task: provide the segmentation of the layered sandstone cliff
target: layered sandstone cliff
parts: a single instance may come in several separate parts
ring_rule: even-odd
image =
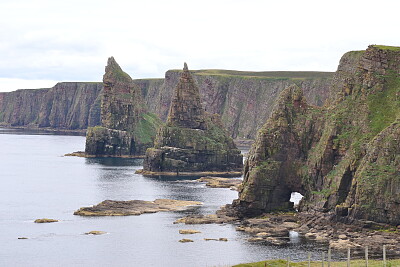
[[[244,182],[239,197],[233,204],[233,212],[240,216],[252,216],[265,212],[291,208],[290,196],[291,192],[299,192],[304,195],[299,210],[315,210],[336,213],[337,219],[350,222],[355,219],[363,219],[400,225],[400,47],[370,46],[366,51],[349,52],[342,57],[331,88],[331,97],[327,106],[322,108],[309,105],[300,89],[294,85],[283,91],[272,115],[259,132],[244,167]]]
[[[193,78],[199,89],[203,104],[207,112],[219,114],[225,127],[233,138],[254,138],[257,131],[271,114],[272,108],[281,91],[291,85],[295,84],[302,88],[307,99],[311,103],[315,105],[322,105],[328,96],[328,90],[334,73],[318,72],[249,72],[222,70],[198,70],[196,71],[191,71]],[[161,87],[155,87],[143,89],[148,95],[145,100],[151,111],[157,114],[164,120],[166,120],[174,89],[178,82],[181,71],[177,70],[171,70],[166,72],[165,79]]]
[[[66,129],[70,130],[81,129],[85,129],[89,126],[99,125],[100,119],[99,97],[102,87],[102,83],[74,82],[64,82],[56,84],[53,88],[41,89],[33,89],[19,90],[8,93],[2,93],[2,100],[0,104],[0,123],[12,126],[26,126],[43,128],[45,127],[59,129]]]
[[[223,127],[217,114],[213,115],[206,113],[201,102],[199,91],[197,86],[185,63],[183,71],[176,87],[169,111],[166,125],[159,130],[155,141],[154,148],[147,149],[143,167],[144,173],[153,174],[170,172],[177,173],[187,172],[240,171],[242,167],[242,156],[230,137]]]

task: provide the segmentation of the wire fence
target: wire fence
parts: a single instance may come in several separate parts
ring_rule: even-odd
[[[321,254],[321,258],[320,262],[322,267],[335,267],[333,266],[332,257],[332,252],[330,247],[327,252],[327,254],[324,250]],[[387,267],[386,246],[387,245],[383,245],[382,250],[382,265],[383,267]],[[364,261],[365,261],[363,265],[364,266],[369,267],[369,254],[368,247],[367,245],[364,249],[364,255],[365,253]],[[347,250],[347,267],[351,267],[351,250],[349,247]],[[308,267],[312,266],[311,265],[311,257],[312,255],[310,251],[308,254],[308,258],[307,263],[308,261]],[[291,262],[290,257],[289,255],[286,260],[287,262],[287,267],[291,266]],[[264,266],[268,266],[266,262]]]

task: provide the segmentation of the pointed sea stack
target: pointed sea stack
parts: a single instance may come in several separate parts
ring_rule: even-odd
[[[199,91],[185,63],[184,68],[174,94],[169,112],[166,126],[160,128],[157,134],[154,148],[147,149],[142,173],[146,175],[157,175],[161,174],[168,175],[186,175],[195,173],[226,174],[239,174],[242,168],[242,155],[223,127],[218,114],[211,115],[205,112],[201,103]]]
[[[153,146],[153,142],[156,134],[156,129],[162,124],[156,115],[148,112],[144,106],[140,88],[135,85],[129,75],[123,71],[112,56],[108,61],[103,78],[104,89],[101,104],[101,126],[88,128],[86,142],[85,154],[88,156],[107,156],[124,157],[144,155],[146,149]]]

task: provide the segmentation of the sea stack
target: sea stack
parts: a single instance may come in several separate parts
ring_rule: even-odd
[[[144,105],[140,88],[134,84],[130,76],[122,70],[113,57],[109,57],[103,78],[104,89],[101,104],[101,126],[89,128],[87,132],[85,154],[88,156],[119,156],[124,157],[144,155],[147,148],[152,147],[157,128],[162,124],[155,114],[149,113]]]
[[[171,103],[166,125],[158,131],[153,148],[148,149],[145,156],[143,174],[182,174],[207,172],[214,173],[237,173],[241,171],[242,167],[242,155],[234,143],[232,138],[228,135],[222,124],[219,116],[215,114],[212,115],[207,113],[202,106],[199,91],[189,71],[186,63],[185,63]]]
[[[295,86],[289,87],[282,92],[274,112],[259,132],[244,167],[244,180],[237,199],[230,207],[232,212],[241,217],[252,217],[268,212],[286,210],[293,207],[290,197],[292,192],[299,192],[304,196],[299,206],[299,211],[321,212],[333,219],[348,223],[365,220],[396,225],[400,225],[400,62],[400,47],[370,45],[367,50],[348,52],[342,57],[331,88],[331,95],[325,107],[317,107],[307,104],[301,90]]]

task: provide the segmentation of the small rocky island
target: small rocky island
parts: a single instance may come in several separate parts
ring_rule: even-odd
[[[144,162],[144,167],[142,173],[145,175],[181,175],[197,173],[204,173],[209,175],[218,174],[240,174],[243,165],[241,152],[237,148],[232,139],[227,133],[222,124],[219,115],[213,114],[208,114],[204,109],[201,103],[199,91],[185,62],[185,64],[171,104],[166,125],[159,130],[156,137],[154,147],[147,150]]]
[[[122,201],[106,200],[94,206],[90,207],[83,207],[78,210],[74,212],[74,215],[89,216],[117,216],[140,215],[146,213],[154,213],[164,211],[176,211],[184,209],[190,206],[194,206],[203,204],[201,202],[193,201],[189,201],[166,199],[157,199],[153,201],[136,200]]]
[[[87,129],[85,155],[88,156],[102,156],[127,157],[144,155],[147,148],[152,147],[157,129],[162,123],[156,115],[148,112],[143,103],[142,93],[140,89],[133,81],[129,75],[123,71],[112,56],[108,61],[103,78],[104,89],[101,104],[101,126],[92,127]]]

